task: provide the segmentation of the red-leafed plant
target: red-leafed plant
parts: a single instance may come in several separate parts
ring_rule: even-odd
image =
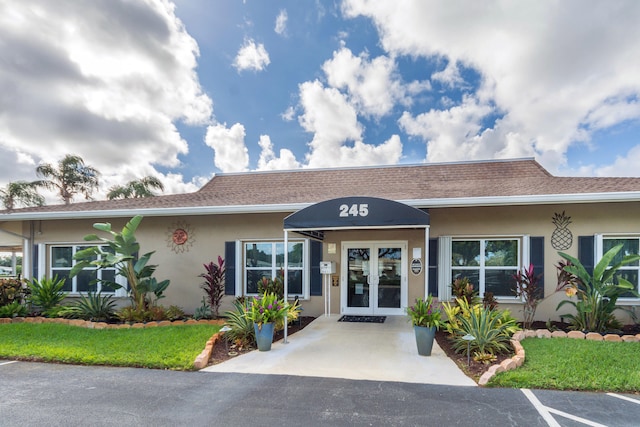
[[[514,290],[518,298],[522,298],[524,303],[523,312],[523,325],[524,329],[529,329],[532,325],[538,303],[540,302],[543,296],[542,294],[542,290],[538,285],[542,274],[536,275],[535,276],[533,264],[532,264],[527,268],[523,267],[522,271],[518,271],[513,277],[516,282],[516,287]]]
[[[225,273],[226,269],[224,265],[224,259],[218,255],[218,263],[211,262],[204,265],[206,272],[199,276],[206,280],[201,284],[201,288],[205,291],[207,299],[213,314],[216,318],[219,316],[219,309],[225,290]]]

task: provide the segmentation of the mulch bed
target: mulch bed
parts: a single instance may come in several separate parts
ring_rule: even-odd
[[[254,345],[241,348],[239,348],[233,344],[225,345],[224,338],[214,345],[210,360],[209,361],[209,365],[214,365],[225,361],[242,354],[252,351],[257,349]],[[316,318],[309,316],[302,316],[297,320],[288,326],[288,336],[289,336],[302,329],[312,322]],[[284,330],[274,332],[274,342],[276,342],[283,339],[284,335]]]

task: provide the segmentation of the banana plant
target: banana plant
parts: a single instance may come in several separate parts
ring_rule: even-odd
[[[163,297],[163,293],[170,284],[170,280],[157,281],[153,276],[158,265],[148,265],[150,258],[155,251],[149,252],[139,257],[140,244],[136,240],[135,233],[143,218],[140,214],[130,219],[120,232],[113,231],[110,223],[97,223],[93,225],[94,229],[110,234],[111,238],[100,237],[96,234],[89,234],[83,237],[85,241],[99,241],[100,245],[89,247],[76,253],[74,257],[76,263],[69,274],[72,278],[85,268],[94,267],[98,269],[109,268],[115,268],[120,276],[126,277],[129,287],[129,295],[135,310],[145,310],[150,302],[147,298],[148,293],[153,292],[158,300]],[[113,281],[102,279],[102,284],[113,289],[121,288],[121,285]]]
[[[557,253],[569,263],[561,263],[559,269],[566,274],[559,274],[558,290],[564,290],[568,296],[577,295],[577,301],[569,300],[564,300],[559,303],[556,310],[567,304],[575,307],[576,313],[566,315],[570,320],[572,329],[596,332],[605,332],[609,329],[615,329],[618,323],[613,313],[618,308],[616,304],[619,297],[626,294],[640,296],[632,283],[622,277],[616,275],[621,267],[640,260],[640,255],[636,254],[626,255],[614,265],[610,265],[624,246],[620,244],[608,250],[594,268],[593,274],[590,274],[579,260],[563,252]]]

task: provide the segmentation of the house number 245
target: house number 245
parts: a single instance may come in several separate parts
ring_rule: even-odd
[[[368,204],[351,204],[353,205],[342,204],[339,209],[340,211],[339,217],[347,217],[351,216],[355,217],[359,216],[363,217],[368,216],[369,212]]]

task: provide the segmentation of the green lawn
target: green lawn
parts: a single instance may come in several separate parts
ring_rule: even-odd
[[[610,342],[558,338],[550,339],[530,338],[521,341],[526,353],[526,360],[523,366],[514,370],[497,374],[489,382],[489,386],[523,388],[534,388],[568,390],[579,390],[640,393],[640,343]]]
[[[16,323],[14,324],[0,324],[0,358],[45,361],[79,364],[124,366],[180,370],[191,370],[196,357],[202,352],[209,338],[219,330],[221,326],[211,325],[187,325],[132,329],[91,329],[59,324],[44,324]]]

